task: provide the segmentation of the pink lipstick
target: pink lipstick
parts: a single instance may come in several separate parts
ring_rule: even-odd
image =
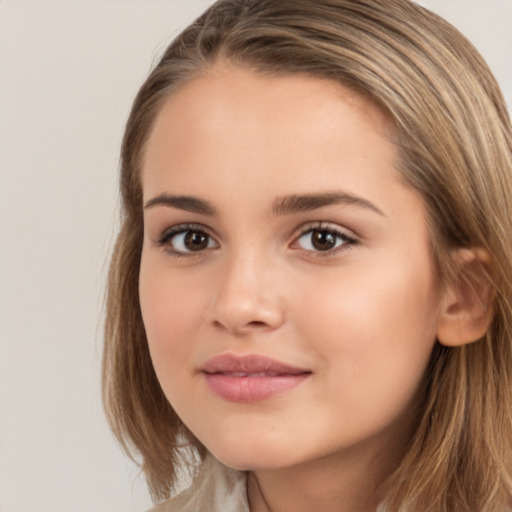
[[[229,401],[249,403],[268,399],[297,386],[311,375],[311,371],[291,366],[263,356],[252,355],[238,356],[231,354],[225,354],[210,359],[201,369],[209,389],[214,393]]]

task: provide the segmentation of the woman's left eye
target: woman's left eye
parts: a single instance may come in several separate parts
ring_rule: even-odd
[[[300,237],[293,244],[304,250],[316,252],[326,252],[334,251],[343,246],[357,243],[358,241],[344,233],[333,228],[312,228],[302,233]]]

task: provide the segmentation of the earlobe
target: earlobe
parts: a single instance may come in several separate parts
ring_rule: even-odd
[[[440,343],[447,346],[460,346],[474,342],[482,338],[486,332],[492,319],[494,291],[492,280],[492,258],[486,250],[479,248],[459,249],[452,254],[455,270],[455,278],[453,283],[449,283],[444,292],[437,328],[437,338]]]

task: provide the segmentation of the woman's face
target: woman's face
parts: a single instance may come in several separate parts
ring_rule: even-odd
[[[425,211],[419,196],[399,180],[392,124],[383,112],[363,96],[330,81],[301,76],[270,77],[218,63],[211,71],[184,84],[168,98],[157,118],[147,144],[142,173],[144,201],[144,239],[140,277],[140,302],[155,372],[168,399],[185,424],[210,451],[229,466],[245,469],[279,468],[347,453],[357,448],[378,452],[406,438],[412,407],[435,341],[441,294],[433,269]]]

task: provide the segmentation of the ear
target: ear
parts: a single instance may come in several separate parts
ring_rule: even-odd
[[[443,295],[437,329],[437,338],[440,343],[446,346],[460,346],[474,342],[483,337],[488,328],[493,316],[493,302],[494,294],[491,276],[492,259],[486,250],[479,248],[471,249],[457,249],[452,255],[455,272],[455,278],[453,283],[447,285]]]

